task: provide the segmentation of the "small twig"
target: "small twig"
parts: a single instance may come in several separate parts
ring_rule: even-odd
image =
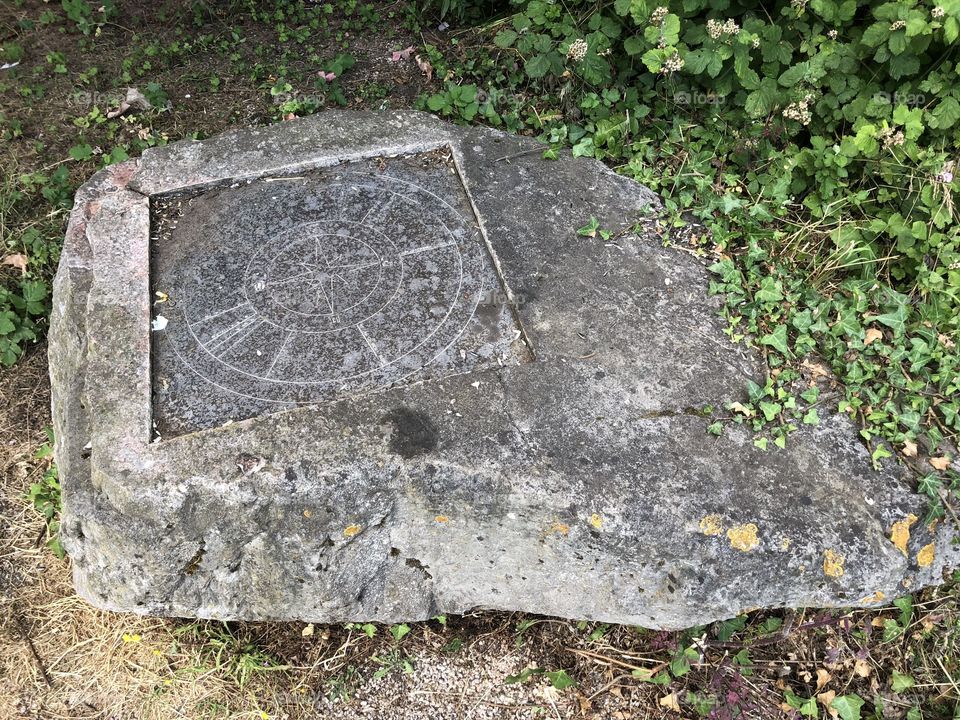
[[[23,640],[27,645],[33,657],[41,676],[48,687],[53,688],[54,686],[41,657],[35,645],[29,635],[29,629],[23,617],[15,605],[12,612],[19,632]]]
[[[568,652],[588,657],[592,659],[626,668],[632,670],[637,670],[654,674],[667,667],[670,662],[662,662],[652,668],[645,668],[608,657],[604,655],[586,650],[571,648],[567,648]]]

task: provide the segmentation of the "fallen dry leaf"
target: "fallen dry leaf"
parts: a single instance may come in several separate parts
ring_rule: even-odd
[[[814,378],[819,377],[825,377],[829,378],[831,375],[830,371],[822,364],[805,360],[802,363],[802,367],[811,373]]]
[[[817,675],[816,690],[819,691],[831,681],[833,677],[829,671],[824,668],[818,668],[816,672]]]
[[[420,70],[422,71],[428,81],[433,78],[433,65],[427,60],[422,58],[418,55],[415,56],[415,60]]]
[[[828,691],[825,691],[816,695],[817,701],[821,703],[824,707],[829,708],[836,696],[836,692],[832,690]]]
[[[866,332],[864,341],[864,345],[867,346],[877,340],[882,339],[883,335],[882,331],[876,328],[870,327]]]
[[[408,47],[398,51],[393,51],[388,59],[389,62],[396,62],[408,59],[414,50],[413,46],[408,46]]]
[[[869,677],[873,669],[865,659],[856,659],[854,666],[854,672],[858,677],[865,678]]]
[[[679,705],[677,693],[674,692],[659,699],[659,705],[667,708],[675,712],[680,713],[681,709]]]
[[[313,623],[309,623],[306,627],[303,628],[301,635],[305,638],[312,636],[314,633],[315,627]]]
[[[951,464],[951,459],[945,456],[944,457],[930,458],[929,461],[930,465],[934,467],[936,470],[943,471],[947,470]]]
[[[752,417],[756,414],[752,407],[745,406],[739,402],[734,402],[730,405],[730,409],[747,417]]]
[[[106,118],[111,119],[122,115],[131,109],[138,110],[148,110],[153,107],[147,98],[136,88],[128,88],[124,99],[117,108],[110,110],[106,113]]]
[[[0,262],[0,264],[14,267],[19,269],[22,274],[26,274],[28,259],[26,256],[20,253],[7,254]]]
[[[906,440],[901,451],[904,456],[909,457],[916,457],[918,449],[917,445],[913,442]]]

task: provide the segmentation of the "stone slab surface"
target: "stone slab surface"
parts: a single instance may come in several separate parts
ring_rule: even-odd
[[[938,581],[958,560],[950,527],[928,528],[910,518],[923,515],[923,502],[893,468],[875,472],[851,422],[833,414],[793,435],[785,451],[761,452],[743,428],[712,437],[698,408],[744,398],[745,382],[761,373],[758,357],[726,340],[700,261],[633,227],[659,205],[650,191],[586,159],[542,160],[534,142],[487,129],[454,127],[418,113],[368,114],[336,111],[289,123],[160,148],[99,173],[78,193],[56,282],[50,344],[55,429],[64,496],[63,530],[79,593],[99,607],[153,614],[244,619],[409,621],[483,606],[673,629],[726,617],[754,607],[870,605]],[[620,235],[608,242],[575,234],[591,216]],[[910,543],[902,550],[890,540],[894,523],[910,523]],[[160,314],[168,324],[151,333]]]

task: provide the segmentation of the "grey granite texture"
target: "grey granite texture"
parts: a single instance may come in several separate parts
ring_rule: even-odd
[[[746,378],[760,378],[759,358],[727,340],[699,260],[631,227],[660,204],[650,191],[588,159],[542,160],[533,141],[482,128],[455,127],[418,113],[372,114],[332,111],[312,118],[149,150],[142,158],[102,170],[78,192],[56,281],[50,344],[54,420],[64,497],[63,531],[79,594],[100,607],[163,615],[248,619],[409,621],[483,606],[670,629],[726,618],[756,607],[871,605],[938,581],[958,560],[951,526],[923,526],[923,502],[893,468],[877,473],[849,420],[826,412],[820,425],[799,430],[784,450],[761,452],[743,427],[712,437],[699,408],[744,399]],[[264,323],[253,343],[226,357],[196,323],[235,299]],[[359,207],[375,207],[398,182],[411,183],[416,211],[355,228]],[[385,369],[406,345],[421,347],[434,327],[454,329],[400,372]],[[422,250],[417,237],[454,237],[428,265],[416,266],[404,250]],[[575,234],[592,217],[620,234],[608,242]],[[277,352],[276,332],[327,337],[290,339],[301,348],[289,357]],[[362,380],[352,380],[350,342],[367,350]],[[330,201],[327,192],[377,187],[376,197]],[[443,284],[459,257],[466,290],[458,295]],[[910,534],[902,549],[891,540],[896,522]],[[419,290],[406,296],[397,262]],[[368,338],[342,333],[356,324],[372,328]],[[282,382],[324,384],[293,393]],[[228,333],[249,328],[241,317],[225,327]],[[168,324],[150,332],[161,314]]]

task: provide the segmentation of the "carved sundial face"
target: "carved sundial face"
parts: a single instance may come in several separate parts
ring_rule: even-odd
[[[509,306],[483,303],[489,297],[503,297],[501,285],[458,180],[445,163],[424,166],[421,158],[393,159],[386,172],[362,163],[296,178],[263,180],[171,202],[154,215],[153,286],[169,299],[155,307],[168,321],[164,330],[154,333],[155,416],[162,435],[203,427],[277,410],[277,406],[323,402],[349,395],[383,389],[405,381],[468,371],[491,362],[502,362],[515,353],[516,326]]]

